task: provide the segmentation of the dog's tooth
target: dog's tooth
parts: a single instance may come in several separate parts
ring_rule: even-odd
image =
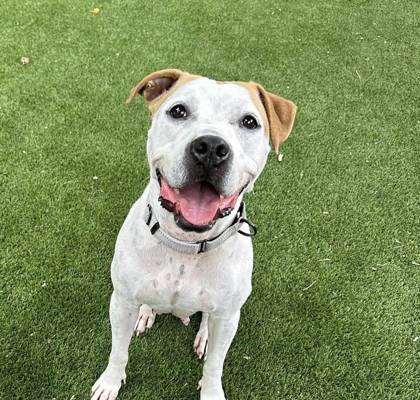
[[[175,188],[174,189],[175,193],[178,194],[180,193],[179,189]]]

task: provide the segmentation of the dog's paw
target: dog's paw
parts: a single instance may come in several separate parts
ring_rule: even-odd
[[[91,400],[116,400],[119,390],[123,381],[125,383],[126,376],[124,372],[123,376],[118,377],[114,374],[111,374],[105,371],[96,382],[93,386],[91,390]]]
[[[200,400],[226,400],[221,381],[219,380],[208,380],[203,377],[199,382],[197,390],[200,390]]]
[[[208,330],[207,325],[205,328],[201,328],[198,332],[195,338],[194,343],[194,350],[197,355],[199,359],[204,359],[204,361],[207,357],[208,332]]]
[[[139,314],[137,321],[135,325],[134,331],[137,336],[144,333],[148,329],[152,328],[153,325],[155,320],[156,314],[147,304],[144,304],[140,307]]]

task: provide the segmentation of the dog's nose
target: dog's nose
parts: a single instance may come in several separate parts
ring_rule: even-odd
[[[227,142],[223,139],[217,136],[211,135],[207,135],[205,136],[201,136],[193,141],[190,145],[190,152],[196,162],[201,165],[208,168],[212,168],[220,166],[223,163],[228,160],[231,155],[231,151],[229,146]]]

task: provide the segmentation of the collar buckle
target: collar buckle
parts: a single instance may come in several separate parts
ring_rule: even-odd
[[[196,243],[199,244],[199,248],[197,254],[203,253],[207,251],[207,245],[208,241],[206,240],[202,240],[204,241],[198,242]]]

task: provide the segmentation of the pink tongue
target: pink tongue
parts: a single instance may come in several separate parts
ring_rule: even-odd
[[[197,183],[182,189],[178,197],[180,210],[184,218],[194,225],[206,225],[214,219],[221,203],[220,197],[207,183]]]

